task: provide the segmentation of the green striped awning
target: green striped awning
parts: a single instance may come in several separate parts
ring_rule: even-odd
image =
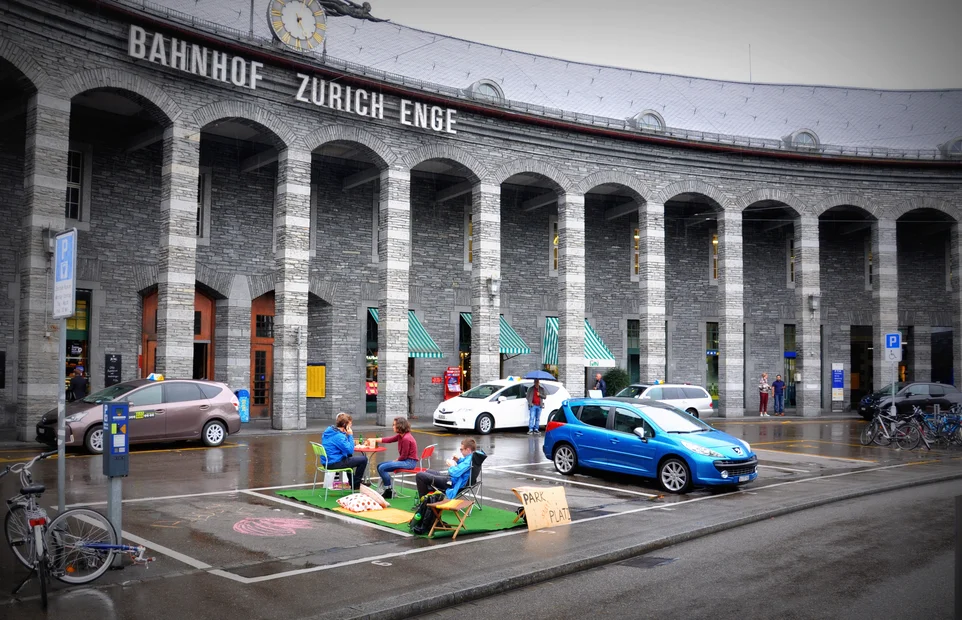
[[[444,355],[423,326],[413,311],[409,311],[409,331],[408,335],[409,347],[409,358],[442,358]],[[369,312],[376,322],[379,321],[378,308],[368,308]]]
[[[591,326],[587,319],[585,319],[585,366],[600,367],[615,367],[615,358],[598,334]],[[557,317],[547,317],[545,326],[543,342],[543,365],[554,366],[558,364],[558,354],[559,322]]]
[[[505,319],[503,315],[500,315],[500,333],[499,337],[500,353],[513,356],[520,355],[526,355],[531,353],[530,348],[517,333],[508,323]],[[461,316],[465,321],[469,327],[472,327],[472,314],[468,312],[461,312]]]

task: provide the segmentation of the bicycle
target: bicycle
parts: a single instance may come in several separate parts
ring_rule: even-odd
[[[918,441],[913,432],[918,433],[918,429],[908,424],[897,415],[892,415],[879,410],[863,429],[859,438],[861,444],[867,446],[873,443],[882,446],[887,446],[894,441],[899,448],[909,445],[914,448]]]
[[[144,556],[146,547],[119,544],[117,533],[107,518],[100,513],[87,508],[75,508],[66,510],[51,521],[38,501],[46,489],[43,485],[33,483],[31,468],[36,462],[57,454],[57,450],[40,454],[27,462],[7,466],[0,474],[0,479],[11,473],[18,473],[20,480],[20,493],[7,501],[8,511],[4,521],[5,537],[14,555],[30,572],[12,592],[16,596],[35,574],[40,584],[42,608],[47,609],[47,592],[51,575],[67,584],[85,584],[97,579],[112,565],[116,554],[121,553],[128,555],[135,564],[146,565],[155,558]]]

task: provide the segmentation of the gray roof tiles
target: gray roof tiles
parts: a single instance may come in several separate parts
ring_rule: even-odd
[[[497,82],[510,100],[616,119],[626,119],[650,108],[660,113],[669,128],[778,140],[804,128],[814,131],[822,144],[909,149],[930,149],[962,135],[962,90],[894,91],[818,86],[737,83],[587,64],[519,52],[422,31],[391,22],[377,23],[342,17],[328,19],[327,56],[435,84],[464,89],[483,77]],[[153,0],[153,4],[247,33],[250,17],[247,3],[230,3],[225,0]],[[258,1],[253,19],[255,37],[270,39],[266,15],[267,2]]]

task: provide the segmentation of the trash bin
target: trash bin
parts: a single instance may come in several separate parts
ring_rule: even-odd
[[[242,424],[249,422],[250,416],[250,392],[246,389],[240,389],[234,392],[237,397],[239,405],[238,410]]]

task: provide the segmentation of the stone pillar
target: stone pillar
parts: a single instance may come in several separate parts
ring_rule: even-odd
[[[379,254],[378,273],[379,288],[377,424],[386,426],[389,417],[405,414],[408,410],[407,395],[408,390],[407,373],[409,353],[408,341],[409,319],[410,232],[411,218],[410,193],[410,171],[406,169],[385,169],[380,176]]]
[[[489,281],[501,279],[501,185],[481,183],[472,187],[472,219],[473,225],[472,296],[471,363],[472,381],[474,385],[500,378],[500,292],[491,295]]]
[[[170,378],[190,378],[193,372],[194,307],[196,251],[196,221],[198,190],[200,131],[180,124],[175,124],[165,129],[163,141],[162,196],[160,208],[156,371]]]
[[[818,217],[806,215],[796,218],[794,225],[796,316],[796,371],[801,374],[801,380],[796,386],[796,413],[805,417],[817,417],[821,409],[821,373],[820,326],[821,320],[820,295],[819,222]],[[812,310],[812,298],[819,300],[819,309]]]
[[[35,425],[42,414],[56,405],[63,386],[59,384],[59,322],[51,319],[53,283],[50,269],[51,255],[44,238],[44,230],[48,228],[51,235],[60,232],[64,226],[71,101],[36,92],[28,101],[26,115],[26,142],[24,154],[24,203],[19,254],[20,293],[17,368],[17,409],[15,421],[18,440],[31,442],[35,436]]]
[[[932,381],[932,358],[931,343],[932,327],[928,325],[914,325],[912,331],[912,339],[911,344],[913,355],[910,361],[910,381],[927,382]]]
[[[718,219],[718,259],[719,263],[718,286],[719,312],[719,402],[721,415],[725,417],[743,417],[745,412],[743,277],[743,252],[742,213],[734,210],[727,210],[720,213]]]
[[[225,383],[235,390],[242,388],[252,391],[252,384],[250,375],[251,347],[251,296],[247,277],[242,275],[234,275],[228,298],[216,301],[215,354],[215,380]]]
[[[583,195],[571,194],[562,194],[558,200],[559,251],[558,280],[559,340],[558,346],[559,378],[573,398],[585,396],[585,200]]]
[[[951,277],[951,292],[948,297],[954,301],[947,306],[951,309],[953,319],[952,325],[953,361],[953,378],[955,387],[962,387],[962,224],[957,222],[952,225],[950,245]]]
[[[640,381],[646,382],[658,379],[668,380],[666,366],[666,293],[665,270],[666,270],[664,205],[657,203],[644,203],[639,206],[639,275],[640,297],[639,301],[640,335],[639,345],[640,355]]]
[[[306,428],[306,383],[309,270],[310,210],[311,192],[311,153],[287,148],[278,159],[275,219],[274,225],[277,232],[275,259],[275,312],[274,331],[272,428],[282,430]]]
[[[884,359],[885,351],[882,341],[883,334],[898,331],[899,324],[898,305],[898,286],[896,221],[884,219],[873,222],[871,230],[872,264],[873,334],[873,389],[878,390],[893,381],[897,364]]]

